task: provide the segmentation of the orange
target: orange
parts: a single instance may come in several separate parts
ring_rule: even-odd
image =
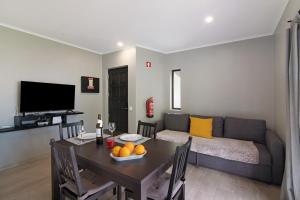
[[[113,155],[116,157],[118,157],[120,152],[121,148],[120,146],[115,146],[112,150]]]
[[[145,153],[145,147],[142,145],[138,145],[136,146],[134,152],[135,150],[135,154],[140,155]]]
[[[122,157],[126,157],[130,156],[131,152],[130,151],[127,147],[122,147],[120,150],[119,156]]]
[[[126,147],[130,150],[131,154],[133,152],[135,147],[134,143],[130,142],[128,142],[123,146]]]

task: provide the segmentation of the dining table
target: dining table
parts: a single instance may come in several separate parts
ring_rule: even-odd
[[[126,188],[132,191],[135,200],[147,200],[147,190],[155,181],[160,176],[167,171],[168,168],[172,165],[176,150],[177,144],[172,142],[156,139],[150,139],[143,143],[147,152],[142,159],[123,161],[116,161],[110,156],[111,150],[107,147],[105,142],[101,145],[99,145],[94,141],[81,145],[75,145],[65,140],[58,141],[58,143],[68,146],[73,145],[75,149],[78,164],[81,168],[90,170],[97,174],[105,176],[119,185],[117,192],[117,199],[121,199],[121,186]],[[58,182],[53,157],[51,152],[52,194],[52,199],[56,200],[60,199]],[[121,146],[123,144],[115,144]]]

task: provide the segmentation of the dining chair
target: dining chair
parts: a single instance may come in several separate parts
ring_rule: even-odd
[[[156,139],[157,127],[157,123],[151,123],[143,122],[139,120],[138,122],[138,126],[137,133],[142,135],[142,136]]]
[[[78,166],[75,151],[73,146],[67,146],[56,143],[54,139],[51,139],[50,143],[52,152],[54,157],[54,162],[56,170],[56,175],[58,180],[60,191],[60,198],[63,200],[67,197],[70,199],[79,200],[95,200],[107,192],[116,188],[117,186],[115,183],[107,179],[106,177],[97,175],[89,170],[85,170],[79,173]]]
[[[192,141],[192,137],[189,137],[188,141],[184,144],[176,148],[175,156],[173,162],[173,166],[171,175],[167,173],[165,173],[157,179],[147,191],[147,199],[152,200],[185,200],[185,174],[187,166],[188,156],[190,149]],[[132,199],[133,195],[132,191],[125,189],[125,200]]]
[[[84,124],[83,120],[82,120],[78,122],[76,122],[65,124],[60,124],[59,127],[60,138],[61,140],[66,139],[65,137],[64,139],[64,131],[62,130],[66,129],[67,131],[67,138],[69,138],[78,136],[78,135],[80,132]]]

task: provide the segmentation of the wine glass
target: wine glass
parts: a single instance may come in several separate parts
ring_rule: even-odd
[[[83,137],[82,139],[82,135],[86,133],[85,130],[85,129],[84,125],[82,125],[79,133],[79,137],[82,144]]]
[[[108,125],[108,130],[110,131],[111,135],[112,137],[113,135],[113,133],[116,129],[116,124],[113,122],[109,122]]]

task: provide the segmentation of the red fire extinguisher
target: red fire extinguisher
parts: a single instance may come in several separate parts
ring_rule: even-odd
[[[153,97],[151,97],[147,99],[146,104],[146,116],[149,118],[153,118],[154,114],[154,106]]]

